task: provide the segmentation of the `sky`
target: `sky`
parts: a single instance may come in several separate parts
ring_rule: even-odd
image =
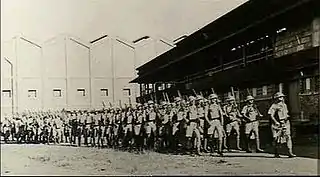
[[[247,1],[248,0],[1,0],[1,41],[6,41],[17,35],[22,35],[31,40],[39,44],[47,40],[60,34],[69,34],[88,42],[106,34],[119,37],[126,40],[131,41],[146,35],[163,38],[171,41],[183,35],[189,35],[209,23]]]

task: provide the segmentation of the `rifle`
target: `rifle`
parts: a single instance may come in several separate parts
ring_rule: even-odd
[[[167,93],[165,93],[165,95],[167,99],[168,103],[170,103],[170,101],[169,97]]]
[[[213,88],[211,88],[212,93],[215,94],[215,92]]]
[[[197,94],[195,90],[193,88],[192,90],[195,96],[197,96]]]
[[[106,102],[102,101],[103,107],[106,107],[105,103]]]
[[[167,100],[164,92],[162,92],[163,97],[164,101],[168,102],[167,101]]]
[[[178,95],[181,99],[182,97],[182,96],[179,90],[177,90]]]

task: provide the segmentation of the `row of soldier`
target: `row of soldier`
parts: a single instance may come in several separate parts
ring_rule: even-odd
[[[162,151],[181,152],[201,155],[202,152],[216,152],[223,157],[223,149],[230,150],[231,134],[234,129],[236,136],[236,149],[241,150],[240,145],[240,126],[244,123],[245,131],[245,151],[251,152],[249,144],[251,137],[255,138],[256,142],[256,151],[263,152],[260,148],[259,135],[259,117],[262,116],[257,107],[252,96],[247,96],[246,105],[240,110],[233,96],[229,96],[227,100],[227,104],[222,106],[216,94],[210,94],[207,99],[199,95],[195,96],[191,96],[186,100],[176,97],[173,103],[162,101],[159,105],[150,100],[146,103],[133,106],[127,106],[123,110],[119,107],[112,107],[100,110],[80,111],[75,111],[45,112],[16,115],[11,118],[7,117],[1,122],[2,133],[6,142],[10,139],[22,143],[34,142],[37,143],[68,143],[79,146],[83,145],[87,146],[100,147],[125,148],[129,150],[136,150],[142,152],[146,149],[150,149]],[[274,114],[274,110],[278,111],[277,102],[270,107],[269,114]],[[279,144],[279,125],[274,131],[276,142]],[[290,139],[288,143],[289,152],[290,156],[294,156],[289,143]],[[276,94],[275,99],[285,97],[280,93]]]

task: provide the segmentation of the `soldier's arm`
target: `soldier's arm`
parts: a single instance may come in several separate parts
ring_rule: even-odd
[[[276,111],[276,109],[274,105],[272,105],[268,111],[268,113],[270,116],[272,121],[276,124],[281,124],[275,119],[274,115]]]

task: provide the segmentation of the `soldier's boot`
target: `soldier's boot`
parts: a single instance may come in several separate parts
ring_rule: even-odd
[[[292,145],[292,141],[290,136],[288,136],[287,141],[287,145],[289,156],[290,158],[295,157],[297,156],[294,154],[293,155]]]
[[[280,158],[279,152],[278,151],[280,146],[278,142],[277,142],[275,139],[273,143],[274,147],[274,157],[276,158]]]
[[[223,156],[222,145],[223,147],[223,138],[219,138],[218,145],[218,154],[221,156]]]
[[[245,137],[245,149],[247,153],[251,153],[252,152],[250,148],[250,134],[246,134]]]
[[[240,133],[238,132],[236,137],[237,149],[237,150],[242,151],[242,148],[240,146]]]
[[[203,143],[203,150],[205,153],[209,153],[208,146],[208,139],[206,138],[204,138]]]
[[[259,152],[260,153],[265,151],[260,148],[260,140],[258,136],[256,136],[256,152]]]

